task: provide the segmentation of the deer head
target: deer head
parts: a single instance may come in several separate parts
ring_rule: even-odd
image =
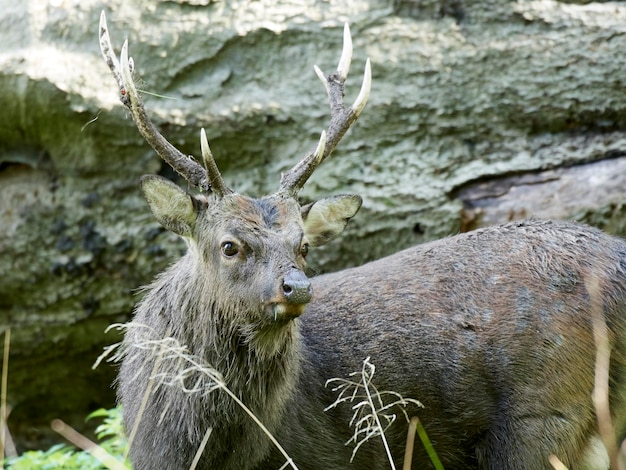
[[[347,24],[344,29],[344,46],[337,70],[328,76],[315,66],[315,71],[325,87],[330,101],[331,116],[328,128],[322,132],[318,145],[292,168],[282,175],[278,191],[271,195],[256,199],[235,192],[225,184],[210,150],[204,129],[199,133],[203,167],[194,158],[183,154],[161,135],[149,118],[133,79],[133,60],[128,55],[128,42],[123,43],[119,61],[113,53],[104,12],[100,24],[100,39],[101,51],[119,86],[121,101],[128,109],[140,133],[162,159],[200,191],[200,195],[191,195],[170,181],[155,175],[144,176],[141,181],[141,188],[156,219],[166,228],[184,238],[199,273],[212,273],[211,290],[221,293],[217,302],[222,310],[253,306],[255,322],[287,321],[301,314],[312,296],[310,283],[305,273],[305,260],[309,247],[322,245],[337,237],[360,208],[361,198],[356,195],[342,195],[325,198],[301,207],[297,199],[298,193],[313,172],[330,154],[364,108],[370,91],[371,73],[369,58],[366,63],[364,78],[360,93],[352,106],[343,105],[344,84],[348,74],[352,53],[351,35]]]

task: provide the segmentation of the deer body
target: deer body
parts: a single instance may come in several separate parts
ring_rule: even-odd
[[[121,98],[143,136],[161,157],[204,194],[194,196],[161,177],[145,176],[141,187],[156,220],[186,241],[189,252],[148,287],[124,338],[118,386],[134,469],[285,469],[286,453],[300,469],[389,469],[381,441],[372,439],[361,446],[350,465],[352,449],[343,445],[354,433],[349,424],[353,411],[346,402],[326,411],[337,395],[325,382],[358,371],[367,356],[377,367],[374,385],[422,403],[409,403],[404,412],[419,417],[446,469],[549,469],[551,453],[572,469],[607,469],[610,457],[599,442],[600,429],[593,400],[598,330],[608,333],[610,407],[616,438],[626,434],[626,243],[585,226],[561,222],[528,221],[493,227],[418,246],[360,267],[310,279],[305,275],[307,250],[335,239],[362,205],[360,196],[334,195],[301,207],[296,195],[315,169],[330,153],[366,105],[371,75],[368,60],[360,95],[351,107],[343,106],[343,87],[350,63],[351,41],[347,25],[344,31],[344,49],[336,72],[327,76],[316,68],[331,101],[331,121],[314,151],[282,176],[278,193],[258,199],[238,194],[224,184],[202,130],[201,144],[204,167],[174,148],[151,124],[133,80],[125,42],[119,61],[113,54],[103,14],[100,26],[101,51],[119,85]],[[384,432],[397,465],[404,451],[407,427],[401,416]],[[430,468],[430,460],[417,442],[412,468]],[[273,443],[247,410],[262,422],[279,444]]]
[[[606,462],[589,462],[597,425],[591,397],[594,384],[595,350],[590,297],[585,283],[596,276],[612,343],[611,360],[611,406],[620,442],[626,431],[625,375],[626,359],[626,243],[588,227],[560,222],[529,221],[484,229],[412,248],[358,268],[322,277],[314,285],[315,297],[301,320],[303,341],[321,357],[315,365],[325,377],[345,376],[349,371],[358,370],[358,358],[370,356],[378,363],[376,387],[419,399],[425,408],[416,410],[445,468],[518,469],[549,469],[548,454],[556,454],[568,468],[607,468]],[[431,468],[422,447],[417,445],[413,468]],[[395,455],[402,455],[406,422],[399,421]],[[369,468],[367,457],[361,468]]]
[[[420,399],[425,408],[415,409],[446,468],[549,468],[548,454],[555,454],[570,468],[578,468],[598,431],[592,401],[595,353],[590,302],[584,281],[599,274],[605,317],[613,339],[611,379],[615,394],[611,396],[617,430],[624,431],[625,419],[623,396],[626,313],[626,243],[587,227],[565,223],[531,221],[485,229],[412,248],[364,266],[314,278],[312,300],[302,317],[285,323],[268,333],[265,353],[232,338],[234,325],[215,324],[210,312],[192,314],[172,304],[170,271],[180,275],[180,265],[171,269],[146,296],[134,321],[150,324],[162,335],[174,335],[211,363],[231,372],[227,382],[252,408],[276,436],[301,469],[334,468],[389,468],[378,442],[366,444],[349,465],[351,449],[342,446],[351,436],[349,408],[322,412],[335,399],[324,381],[358,370],[363,357],[371,356],[378,365],[377,387]],[[133,447],[138,468],[187,468],[207,426],[214,426],[201,468],[280,468],[284,461],[254,423],[217,390],[205,397],[183,393],[173,387],[165,387],[151,398]],[[120,377],[120,398],[130,425],[133,421],[156,356],[135,359],[133,352],[125,360]],[[402,457],[407,424],[400,419],[387,433],[395,456]],[[190,269],[184,284],[190,286],[189,299],[199,303],[203,297],[202,271]],[[417,445],[413,468],[429,468],[429,459]],[[173,315],[170,331],[158,321]],[[144,364],[138,379],[136,363]]]

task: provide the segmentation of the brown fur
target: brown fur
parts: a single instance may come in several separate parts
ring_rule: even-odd
[[[336,397],[324,384],[328,378],[343,377],[358,369],[368,355],[377,367],[374,382],[379,390],[390,390],[421,401],[425,408],[408,407],[409,414],[419,415],[446,469],[549,469],[548,455],[554,453],[572,470],[585,458],[585,450],[598,431],[591,399],[595,356],[590,298],[585,281],[597,278],[611,343],[611,408],[621,437],[624,431],[624,332],[626,325],[626,244],[589,227],[562,222],[529,221],[484,229],[418,246],[364,266],[312,279],[313,298],[300,319],[274,318],[263,305],[264,300],[276,298],[281,279],[289,269],[305,269],[298,251],[305,229],[294,200],[275,198],[257,200],[229,194],[221,200],[201,200],[187,254],[152,283],[139,306],[133,323],[150,325],[157,339],[170,335],[221,373],[230,389],[248,405],[284,446],[300,469],[389,469],[379,441],[365,444],[350,465],[351,448],[342,445],[351,437],[349,405],[323,412]],[[177,387],[161,385],[151,393],[130,453],[136,469],[187,469],[208,426],[213,429],[198,469],[277,469],[285,462],[252,420],[220,389],[207,394],[186,394]],[[156,360],[155,354],[133,347],[146,337],[143,329],[131,329],[125,340],[126,355],[120,371],[119,394],[128,430],[133,426]],[[398,465],[402,456],[407,424],[400,418],[386,433]],[[246,251],[242,263],[220,257],[219,241],[224,237],[235,237]],[[413,468],[430,468],[429,459],[417,443]],[[163,360],[158,371],[175,372],[182,365],[175,360]]]

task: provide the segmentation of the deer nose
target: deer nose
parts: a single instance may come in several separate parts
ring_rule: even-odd
[[[312,290],[310,281],[302,271],[294,269],[287,272],[282,281],[282,292],[288,304],[306,304],[312,299]]]

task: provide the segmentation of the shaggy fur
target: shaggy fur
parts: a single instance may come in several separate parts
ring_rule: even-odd
[[[172,337],[222,374],[226,384],[258,417],[280,441],[300,469],[389,469],[379,441],[366,442],[350,465],[351,448],[343,445],[351,436],[349,405],[323,412],[335,398],[324,382],[359,370],[366,356],[377,366],[374,382],[379,390],[391,390],[422,402],[424,409],[410,406],[407,411],[420,417],[446,469],[549,469],[548,454],[555,454],[571,469],[577,469],[597,443],[597,426],[591,395],[594,384],[595,348],[592,327],[593,312],[586,281],[598,281],[603,316],[607,324],[611,348],[611,407],[620,438],[625,433],[624,368],[626,313],[626,243],[591,228],[570,223],[530,221],[492,227],[418,246],[366,265],[312,279],[313,298],[301,318],[275,317],[264,305],[276,293],[286,269],[304,269],[300,246],[307,232],[294,201],[254,200],[237,196],[221,202],[205,201],[200,207],[187,254],[156,279],[137,308],[134,325],[149,325],[151,329],[131,328],[125,340],[125,356],[119,376],[119,397],[128,431],[140,420],[130,454],[136,469],[187,469],[208,427],[213,428],[198,469],[278,469],[285,462],[260,429],[222,390],[187,393],[179,387],[152,382],[152,392],[145,394],[152,374],[176,374],[184,366],[180,361],[136,346],[150,338]],[[386,433],[398,465],[403,453],[407,424],[400,418]],[[239,260],[225,259],[219,248],[224,237],[236,239],[242,251]],[[430,461],[417,443],[413,468],[430,468]],[[184,385],[210,388],[208,380],[192,373]],[[148,403],[139,419],[138,414],[145,395]]]

